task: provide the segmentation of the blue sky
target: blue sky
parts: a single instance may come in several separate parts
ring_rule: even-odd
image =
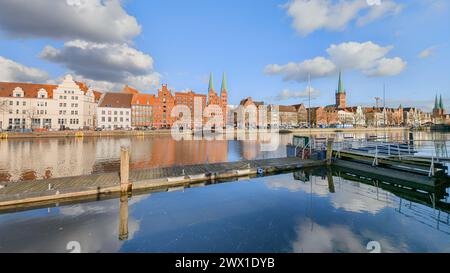
[[[443,94],[447,108],[450,103],[450,78],[447,73],[450,62],[450,3],[445,0],[382,0],[380,6],[370,6],[363,0],[336,1],[330,0],[294,0],[229,0],[225,1],[207,0],[129,0],[125,1],[77,0],[61,0],[61,6],[52,6],[53,0],[35,0],[32,4],[24,0],[3,0],[0,7],[0,47],[0,80],[7,81],[21,80],[30,81],[56,81],[66,73],[70,73],[98,88],[117,89],[128,83],[148,92],[155,92],[159,84],[166,83],[175,90],[192,89],[197,92],[206,93],[208,74],[213,71],[216,89],[220,88],[221,72],[227,72],[230,104],[235,104],[247,96],[270,103],[287,104],[305,102],[305,73],[310,73],[315,91],[313,105],[333,104],[338,71],[342,69],[349,104],[373,105],[375,96],[382,96],[382,86],[386,84],[387,105],[415,105],[429,110],[436,92]],[[23,13],[23,19],[6,16],[20,9]],[[324,63],[311,67],[305,64],[317,63],[319,56]],[[361,55],[355,59],[352,50],[360,50]],[[52,18],[52,12],[68,15]],[[96,20],[91,14],[100,14]],[[127,27],[118,27],[118,22]],[[79,13],[72,18],[72,12]]]

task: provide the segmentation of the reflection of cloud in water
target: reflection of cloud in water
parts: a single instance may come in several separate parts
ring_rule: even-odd
[[[360,235],[354,233],[348,226],[338,225],[332,225],[328,227],[319,225],[310,219],[306,219],[296,228],[297,236],[296,240],[292,244],[293,252],[322,253],[339,252],[350,253],[365,253],[369,252],[366,248],[367,242],[374,240],[380,242],[382,252],[398,252],[401,250],[394,247],[386,240],[372,232],[366,232],[366,234]],[[405,247],[403,243],[401,247]]]
[[[120,213],[119,212],[120,203],[119,199],[112,199],[99,202],[93,202],[63,207],[60,208],[60,215],[49,214],[45,217],[30,218],[25,221],[18,220],[5,223],[0,226],[0,234],[8,234],[0,239],[0,252],[69,252],[66,248],[68,241],[78,241],[81,245],[81,252],[115,252],[119,251],[124,242],[118,239]],[[139,229],[140,222],[130,216],[128,219],[128,238],[132,239],[134,235]],[[129,206],[140,201],[143,198],[148,196],[144,196],[139,198],[133,197],[129,202]]]
[[[266,182],[267,186],[272,189],[286,189],[292,192],[302,191],[306,193],[312,193],[317,196],[330,198],[329,199],[332,205],[337,209],[342,209],[346,211],[362,213],[363,212],[367,212],[375,214],[386,207],[395,207],[388,199],[391,194],[386,192],[381,189],[377,189],[371,186],[356,182],[344,180],[338,177],[333,177],[335,193],[330,193],[329,188],[328,179],[315,176],[310,177],[311,181],[305,182],[297,180],[293,180],[291,176],[287,175],[288,176],[281,176]],[[361,198],[362,195],[366,198]]]
[[[324,197],[328,195],[329,193],[328,185],[324,179],[324,183],[314,184],[311,188],[311,182],[305,182],[298,180],[293,180],[291,175],[284,176],[275,177],[266,182],[266,186],[272,189],[286,189],[292,192],[302,191],[308,193],[312,193],[319,196]]]

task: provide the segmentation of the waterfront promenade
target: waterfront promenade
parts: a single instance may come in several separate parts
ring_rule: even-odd
[[[68,131],[60,131],[38,132],[27,133],[7,132],[0,133],[0,138],[7,139],[37,138],[50,138],[73,137],[115,137],[138,136],[167,135],[169,135],[173,132],[169,129],[160,129],[156,130],[140,131],[132,130],[94,131],[93,130],[79,131],[74,130]],[[343,132],[354,133],[363,133],[392,132],[410,130],[406,127],[398,127],[376,128],[314,128],[310,129],[306,128],[298,129],[290,129],[289,132],[300,134],[309,134],[310,132],[314,134],[325,133]],[[270,130],[247,130],[233,129],[231,130],[224,130],[224,133],[233,132],[239,133],[266,132],[270,133]],[[184,132],[187,134],[190,132]]]

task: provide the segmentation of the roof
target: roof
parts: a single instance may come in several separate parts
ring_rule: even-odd
[[[53,91],[58,88],[58,85],[44,84],[23,83],[15,82],[0,82],[0,97],[13,97],[13,92],[15,88],[20,87],[24,92],[24,98],[37,98],[39,90],[43,89],[46,90],[48,94],[48,98],[53,98]],[[77,82],[76,83],[85,94],[89,89],[89,87],[85,83]],[[94,95],[97,102],[99,100],[102,94],[101,92],[93,90]]]
[[[126,93],[135,94],[137,94],[141,93],[137,90],[127,85],[125,85],[122,91],[122,92]]]
[[[123,108],[131,108],[131,102],[133,98],[133,94],[123,93],[119,93],[107,92],[109,93],[105,93],[100,101],[99,106],[100,107]]]
[[[155,95],[151,94],[137,93],[138,94],[133,94],[131,104],[144,105],[154,105],[155,103]]]
[[[82,90],[85,94],[89,89],[89,87],[84,83],[75,81],[75,83],[79,86],[80,90]]]
[[[0,82],[0,97],[12,97],[13,95],[13,91],[16,87],[20,87],[24,92],[24,97],[27,98],[37,98],[38,92],[41,88],[47,91],[49,99],[53,97],[53,91],[58,87],[57,85],[41,84],[24,83],[12,82]]]
[[[226,74],[224,73],[223,72],[222,81],[221,92],[227,92],[228,89],[227,86]]]
[[[342,79],[342,74],[340,70],[339,75],[338,88],[337,93],[341,94],[345,94],[346,93],[345,90],[344,85]]]
[[[94,92],[95,101],[98,101],[102,98],[100,97],[104,94],[102,92],[96,91],[94,89],[93,94]]]
[[[301,107],[302,109],[302,107],[306,109],[305,105],[302,103],[300,104],[291,105],[296,108],[295,109],[298,111]]]
[[[213,75],[214,74],[210,73],[209,84],[209,86],[208,91],[210,92],[214,90]]]
[[[279,112],[297,112],[296,108],[293,106],[289,106],[279,105]]]

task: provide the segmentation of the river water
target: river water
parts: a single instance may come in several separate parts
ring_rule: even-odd
[[[448,198],[444,194],[434,210],[427,193],[416,202],[410,201],[414,194],[395,194],[375,184],[356,182],[354,174],[335,170],[319,169],[313,171],[281,174],[277,175],[189,188],[182,190],[139,195],[128,198],[114,199],[10,213],[0,214],[0,252],[69,252],[75,241],[81,252],[367,252],[367,246],[371,241],[379,252],[450,252],[450,230]]]
[[[74,249],[84,252],[368,252],[372,251],[391,252],[450,252],[450,210],[449,189],[443,188],[434,193],[397,188],[376,177],[364,177],[360,174],[337,169],[318,169],[309,170],[207,185],[201,184],[185,189],[172,189],[168,192],[148,193],[127,197],[64,205],[57,204],[42,208],[0,213],[0,252],[69,252]],[[120,145],[130,145],[132,165],[134,169],[161,166],[228,161],[285,156],[284,144],[274,151],[260,152],[260,140],[175,141],[169,136],[150,137],[63,139],[11,140],[0,142],[0,172],[4,181],[54,177],[117,170]],[[434,154],[436,143],[444,143],[448,149],[447,134],[439,133],[415,132],[415,147],[423,154]],[[406,132],[387,135],[390,139],[404,140]],[[281,144],[290,143],[292,135],[279,135]],[[337,139],[347,136],[364,137],[368,135],[336,134]],[[368,244],[375,245],[375,250],[368,250]]]
[[[235,161],[243,159],[255,159],[281,157],[286,155],[285,145],[292,141],[292,134],[282,134],[273,136],[279,138],[279,146],[274,151],[261,151],[261,143],[265,141],[256,135],[246,135],[239,141],[236,136],[229,140],[185,140],[177,141],[169,135],[138,137],[78,138],[13,139],[0,141],[0,181],[21,181],[69,176],[84,175],[98,172],[115,171],[119,170],[119,161],[120,147],[124,145],[130,147],[131,155],[131,169],[137,169],[178,165],[212,163],[216,162]],[[435,151],[435,140],[443,141],[450,146],[450,133],[415,132],[414,136],[416,149],[422,153],[429,154]],[[346,137],[364,138],[375,135],[394,140],[403,140],[408,138],[408,133],[402,131],[386,134],[381,130],[377,133],[347,133],[317,134],[316,137],[323,137],[332,136],[338,139]]]

